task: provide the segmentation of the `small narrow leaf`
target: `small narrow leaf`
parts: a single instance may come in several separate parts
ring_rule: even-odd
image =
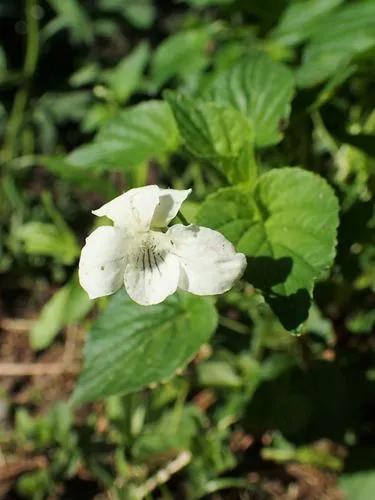
[[[217,321],[216,311],[211,300],[187,294],[175,294],[159,305],[144,307],[133,302],[123,291],[119,291],[113,298],[108,307],[99,318],[89,333],[85,353],[85,366],[72,400],[77,404],[120,393],[124,394],[136,391],[154,383],[159,382],[173,376],[176,370],[183,368],[196,353],[203,342],[207,342],[215,329]]]
[[[103,76],[104,80],[109,86],[118,102],[122,103],[126,102],[130,95],[136,90],[141,78],[141,76],[149,57],[149,49],[148,44],[143,42],[138,45],[134,50],[112,69],[106,71]]]
[[[68,283],[54,294],[50,300],[44,306],[38,319],[31,332],[30,340],[32,348],[37,350],[44,349],[50,345],[56,336],[63,327],[76,323],[87,314],[93,305],[93,303],[88,297],[85,291],[81,288],[76,278]]]

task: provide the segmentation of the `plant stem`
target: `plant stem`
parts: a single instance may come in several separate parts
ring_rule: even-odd
[[[2,162],[6,162],[14,158],[17,152],[16,145],[20,130],[23,121],[23,117],[27,103],[33,75],[34,75],[38,59],[39,47],[39,41],[38,20],[35,14],[36,0],[26,0],[25,12],[27,36],[26,41],[26,51],[22,74],[23,82],[15,96],[10,116],[5,133],[4,148],[1,157]]]
[[[177,216],[184,225],[188,225],[190,224],[187,220],[180,211],[180,212],[178,212]]]
[[[219,319],[219,324],[237,333],[246,335],[250,333],[250,329],[247,326],[240,322],[224,316],[220,316]]]

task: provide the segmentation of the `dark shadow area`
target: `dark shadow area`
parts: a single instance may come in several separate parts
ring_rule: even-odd
[[[278,285],[282,285],[287,279],[293,267],[293,260],[289,257],[284,257],[277,259],[263,256],[261,257],[252,257],[248,258],[248,265],[246,277],[251,284],[256,288],[262,291],[267,302],[279,319],[284,328],[291,331],[296,331],[301,324],[307,319],[309,310],[311,303],[311,298],[309,292],[305,289],[301,289],[293,294],[286,296],[275,292],[271,289]]]
[[[374,401],[375,383],[366,377],[366,370],[357,359],[347,356],[339,358],[337,362],[316,361],[312,362],[308,371],[297,367],[288,370],[275,379],[265,383],[257,390],[252,401],[248,405],[246,415],[246,427],[259,434],[265,429],[278,429],[289,439],[296,443],[309,442],[323,437],[332,439],[337,442],[342,442],[348,429],[352,430],[370,446],[370,441],[365,430],[373,426],[373,414],[371,407]]]
[[[293,262],[290,257],[284,257],[276,259],[270,257],[262,256],[260,257],[248,257],[248,265],[246,277],[253,286],[265,292],[269,291],[273,286],[284,283],[292,270]]]
[[[306,289],[300,289],[295,293],[288,296],[277,295],[275,294],[266,295],[266,300],[279,319],[284,328],[290,331],[297,331],[299,326],[308,318],[309,309],[311,304],[311,299],[310,295]]]

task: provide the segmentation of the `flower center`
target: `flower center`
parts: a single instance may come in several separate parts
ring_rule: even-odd
[[[136,265],[144,271],[148,270],[152,271],[157,270],[161,275],[161,267],[165,260],[168,250],[166,247],[162,233],[152,231],[148,231],[143,237],[137,250]]]

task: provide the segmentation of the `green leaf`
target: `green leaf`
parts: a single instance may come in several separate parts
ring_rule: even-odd
[[[233,1],[235,0],[180,0],[186,3],[187,3],[193,7],[202,8],[206,7],[224,5],[228,5],[235,2]]]
[[[125,170],[136,167],[153,158],[158,158],[176,149],[179,141],[178,131],[171,111],[166,103],[154,100],[150,100],[120,112],[105,124],[96,137],[93,143],[78,148],[67,156],[67,162],[73,165],[81,167],[89,167],[103,171],[112,168]]]
[[[229,178],[233,182],[240,180],[246,180],[253,175],[253,167],[254,161],[252,143],[253,136],[250,124],[244,116],[232,107],[219,105],[215,103],[196,100],[170,92],[166,92],[165,96],[173,110],[180,133],[187,147],[192,154],[211,163]]]
[[[375,3],[371,0],[347,6],[338,11],[324,17],[314,29],[311,39],[303,54],[302,64],[297,73],[297,82],[302,87],[311,87],[320,83],[332,76],[339,70],[353,61],[357,56],[361,55],[375,47]]]
[[[75,323],[85,316],[94,304],[88,297],[86,293],[75,279],[56,292],[43,308],[39,318],[32,330],[30,340],[32,348],[37,350],[44,349],[49,346],[62,328]]]
[[[282,139],[283,135],[280,131],[280,127],[289,116],[290,106],[294,91],[294,80],[291,71],[280,63],[274,61],[264,53],[258,52],[253,52],[248,56],[240,60],[228,69],[219,74],[210,88],[209,93],[213,100],[219,104],[232,106],[247,116],[253,127],[256,146],[263,147],[275,144]]]
[[[336,232],[338,221],[338,204],[335,195],[324,179],[312,173],[296,167],[287,167],[270,171],[260,177],[253,193],[243,188],[229,188],[221,190],[207,198],[197,215],[197,222],[202,225],[217,229],[236,245],[237,250],[248,255],[248,265],[247,278],[256,288],[260,289],[285,328],[293,331],[307,318],[314,282],[331,266],[335,254]]]
[[[205,386],[226,388],[241,387],[242,383],[241,379],[233,368],[228,362],[216,360],[218,361],[209,361],[199,364],[197,368],[199,383]]]
[[[154,84],[157,89],[172,77],[176,76],[184,78],[198,71],[204,66],[207,60],[206,50],[210,37],[208,31],[200,29],[201,30],[191,30],[174,34],[162,42],[155,51],[151,66],[151,77]]]
[[[375,469],[370,469],[368,470],[360,470],[356,472],[346,473],[342,475],[339,481],[339,485],[342,491],[344,492],[346,500],[372,500],[374,495],[375,485]]]
[[[134,0],[130,1],[118,0],[99,0],[99,4],[102,9],[106,11],[119,13],[129,22],[137,28],[142,29],[147,29],[152,25],[155,19],[156,11],[152,0]]]
[[[325,15],[343,2],[343,0],[306,0],[302,2],[290,3],[283,13],[278,24],[271,34],[272,38],[285,45],[292,46],[305,40],[318,25]]]
[[[71,265],[75,260],[80,251],[74,234],[69,230],[62,231],[56,224],[34,221],[30,221],[17,228],[14,236],[23,243],[25,252],[30,255],[48,256],[52,257],[66,265]]]
[[[116,100],[120,103],[124,103],[137,88],[144,69],[149,57],[149,48],[147,43],[143,42],[138,45],[134,50],[114,67],[104,73],[103,78],[104,80],[112,91]]]
[[[47,92],[41,97],[37,103],[38,108],[41,108],[47,112],[55,123],[60,124],[70,121],[75,121],[80,122],[87,112],[88,107],[91,100],[91,92],[84,90],[76,90],[78,91],[60,92]]]
[[[139,390],[153,383],[160,382],[173,376],[177,370],[183,368],[196,353],[203,342],[207,342],[216,328],[217,317],[215,308],[210,300],[188,294],[175,294],[160,305],[145,307],[135,303],[122,290],[114,296],[107,308],[97,321],[89,333],[85,351],[85,366],[72,400],[77,404],[120,393],[125,394]]]
[[[3,74],[5,74],[7,67],[6,53],[5,52],[2,46],[0,46],[0,80],[2,80]]]
[[[173,410],[165,411],[159,420],[146,425],[141,435],[135,442],[132,451],[135,458],[139,460],[145,460],[157,454],[175,453],[179,450],[191,449],[193,439],[197,434],[199,430],[199,423],[201,416],[198,408],[193,405],[187,405],[179,411]]]
[[[62,2],[58,0],[48,0],[53,9],[57,12],[57,16],[45,26],[42,32],[45,40],[49,38],[62,29],[68,29],[72,43],[77,44],[83,43],[88,44],[92,43],[93,39],[93,31],[91,22],[85,10],[77,0],[65,0]]]

